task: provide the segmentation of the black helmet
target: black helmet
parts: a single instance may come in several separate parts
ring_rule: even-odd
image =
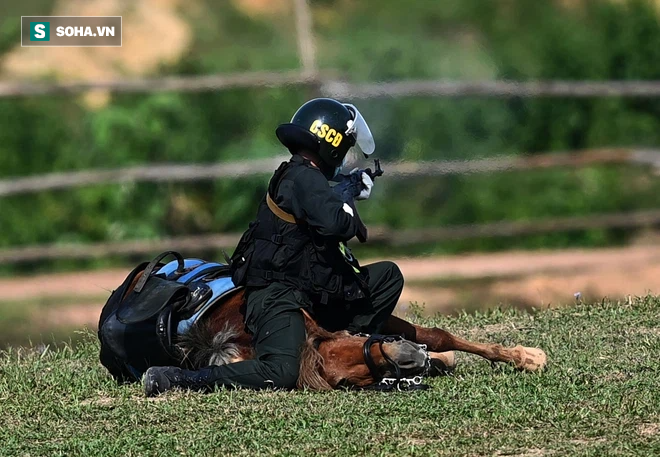
[[[355,106],[348,104],[343,104],[333,99],[325,98],[319,98],[307,102],[298,109],[289,123],[280,125],[276,130],[276,134],[281,143],[288,148],[291,153],[307,151],[318,155],[325,165],[333,169],[341,166],[349,150],[357,144],[365,155],[373,153],[375,146],[371,133],[365,121]]]

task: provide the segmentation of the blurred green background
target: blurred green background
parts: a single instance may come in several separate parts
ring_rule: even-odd
[[[464,81],[517,80],[660,80],[660,2],[647,0],[413,0],[310,0],[319,71],[350,82],[368,82],[440,79]],[[84,81],[269,71],[291,72],[301,69],[292,0],[26,0],[0,3],[0,81]],[[59,172],[153,164],[208,163],[276,157],[286,153],[273,133],[305,101],[319,94],[310,86],[284,86],[197,92],[123,93],[93,92],[73,95],[0,97],[0,180]],[[377,143],[376,156],[391,162],[462,160],[533,155],[603,147],[660,148],[660,99],[651,97],[532,98],[456,97],[410,97],[361,99],[355,102],[370,124]],[[660,208],[660,183],[653,169],[621,164],[402,179],[385,176],[377,181],[371,198],[359,206],[367,225],[398,229],[433,228],[504,221],[529,221]],[[188,235],[241,232],[253,218],[269,177],[265,176],[182,183],[103,184],[0,198],[0,250],[34,245],[151,240]],[[525,249],[628,245],[640,232],[632,229],[591,229],[538,235],[429,242],[399,248],[376,243],[353,247],[360,258]],[[76,278],[70,286],[50,297],[36,293],[0,298],[0,318],[5,342],[25,341],[26,336],[52,330],[50,310],[74,304],[79,307],[61,319],[68,329],[55,338],[67,336],[70,328],[94,322],[108,291],[99,285],[90,296],[74,297]],[[123,48],[20,48],[20,15],[123,15]],[[468,309],[488,307],[512,293],[492,292],[489,278],[454,278],[407,283],[405,300],[427,299],[435,286],[437,302],[462,304]],[[128,266],[146,257],[142,254],[89,260],[56,260],[0,265],[0,274],[10,289],[15,275]],[[533,283],[519,303],[535,307],[541,286]],[[194,254],[220,260],[220,252],[209,250]],[[576,292],[563,283],[561,294]]]
[[[660,78],[660,15],[654,2],[636,1],[438,0],[319,0],[311,1],[320,70],[335,70],[350,81],[377,81],[434,78],[467,80],[516,79],[619,80]],[[103,105],[90,108],[83,96],[42,96],[0,99],[0,177],[5,178],[66,171],[153,163],[203,162],[270,157],[283,153],[273,130],[312,94],[305,88],[287,87],[191,93],[113,94]],[[390,160],[469,159],[608,146],[655,147],[660,145],[660,100],[608,98],[568,99],[522,99],[406,97],[358,101],[377,138],[377,156]],[[261,178],[198,183],[105,185],[0,199],[0,247],[14,247],[41,243],[110,241],[217,232],[241,232],[253,216],[268,176]],[[373,199],[363,206],[364,218],[371,224],[395,228],[424,227],[634,210],[658,207],[658,183],[645,170],[599,166],[577,170],[533,171],[404,180],[380,180]],[[182,3],[176,10],[193,34],[189,45],[175,62],[162,63],[146,76],[299,69],[292,9],[281,2],[201,1],[191,8]],[[548,247],[608,245],[624,242],[630,233],[617,230],[594,230],[509,239],[481,239],[422,247],[423,251],[449,252],[517,247]],[[20,14],[51,14],[58,2],[46,0],[27,0],[20,3],[3,2],[0,9],[0,60],[16,49]],[[32,270],[33,264],[2,271]]]

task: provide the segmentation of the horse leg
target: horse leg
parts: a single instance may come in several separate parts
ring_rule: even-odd
[[[425,344],[433,357],[433,353],[444,353],[448,351],[460,351],[478,355],[492,362],[500,362],[513,363],[516,368],[531,371],[541,370],[546,364],[546,355],[542,349],[525,347],[518,345],[512,348],[507,348],[499,344],[485,343],[475,343],[459,337],[439,328],[429,328],[416,325],[391,315],[383,329],[383,333],[403,335],[406,339],[421,344]]]
[[[457,364],[455,356],[454,351],[439,352],[429,351],[428,353],[431,359],[431,369],[430,374],[433,376],[448,374],[454,371]]]

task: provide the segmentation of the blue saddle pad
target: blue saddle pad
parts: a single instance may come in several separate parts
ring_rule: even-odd
[[[221,299],[236,290],[240,289],[240,287],[235,286],[230,276],[221,276],[217,278],[205,281],[205,276],[202,271],[209,270],[210,274],[213,267],[224,266],[221,264],[192,258],[184,260],[184,267],[192,270],[175,280],[181,283],[186,283],[189,279],[194,277],[196,281],[203,281],[209,286],[212,291],[212,295],[208,298],[190,318],[178,322],[177,329],[177,335],[185,335],[193,325],[215,304]],[[166,278],[172,278],[177,266],[177,262],[173,261],[161,267],[157,274],[164,274]]]

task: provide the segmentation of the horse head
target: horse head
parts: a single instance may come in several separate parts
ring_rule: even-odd
[[[399,337],[381,337],[357,336],[344,332],[329,332],[319,327],[309,315],[305,313],[307,333],[307,341],[302,354],[298,387],[305,387],[317,390],[329,390],[341,387],[364,387],[374,384],[386,377],[410,377],[421,374],[428,369],[429,357],[425,347]]]

